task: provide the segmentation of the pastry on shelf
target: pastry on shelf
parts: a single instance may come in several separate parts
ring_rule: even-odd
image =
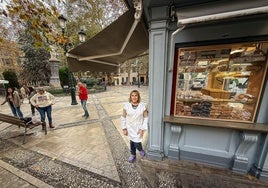
[[[237,101],[245,104],[250,104],[255,102],[255,96],[254,96],[250,94],[244,93],[240,93],[242,94],[238,94],[233,98]]]

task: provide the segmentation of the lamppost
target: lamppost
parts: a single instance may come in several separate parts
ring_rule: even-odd
[[[137,69],[138,85],[138,88],[140,88],[140,65],[141,61],[138,59],[136,59],[135,66]]]
[[[71,95],[71,105],[76,105],[78,104],[76,99],[75,90],[74,80],[73,79],[74,77],[72,73],[69,68],[68,64],[67,62],[68,70],[68,74],[69,88]],[[62,29],[62,35],[64,38],[65,40],[65,31],[66,23],[67,19],[62,15],[61,14],[58,18],[60,26]],[[79,38],[80,42],[84,42],[85,40],[86,35],[83,28],[81,28],[81,29],[78,33]],[[64,43],[61,47],[63,48],[65,56],[69,49],[67,48],[70,46],[68,42],[64,42]]]
[[[139,69],[139,65],[138,67],[137,75],[138,77],[138,88],[140,88],[140,80]]]

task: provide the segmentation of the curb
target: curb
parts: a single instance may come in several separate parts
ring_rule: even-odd
[[[1,160],[0,161],[0,167],[1,167],[10,172],[16,176],[24,180],[30,184],[35,186],[39,188],[53,188],[53,186],[51,186],[48,184],[28,174],[16,168]]]

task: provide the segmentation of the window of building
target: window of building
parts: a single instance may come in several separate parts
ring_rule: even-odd
[[[256,43],[246,43],[221,45],[205,46],[181,48],[178,49],[177,64],[177,75],[175,100],[174,109],[174,116],[194,118],[205,118],[218,119],[232,121],[242,121],[253,122],[260,101],[261,93],[267,69],[267,56],[268,42],[260,42]]]
[[[137,67],[133,66],[132,68],[132,72],[135,73],[137,72]]]
[[[6,66],[10,66],[12,64],[12,60],[8,58],[5,59],[5,64]]]

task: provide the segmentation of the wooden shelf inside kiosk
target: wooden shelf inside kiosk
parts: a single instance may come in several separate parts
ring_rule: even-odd
[[[201,94],[202,93],[206,95],[208,95],[214,98],[221,99],[230,99],[231,92],[220,89],[204,88],[202,88],[201,90]]]

